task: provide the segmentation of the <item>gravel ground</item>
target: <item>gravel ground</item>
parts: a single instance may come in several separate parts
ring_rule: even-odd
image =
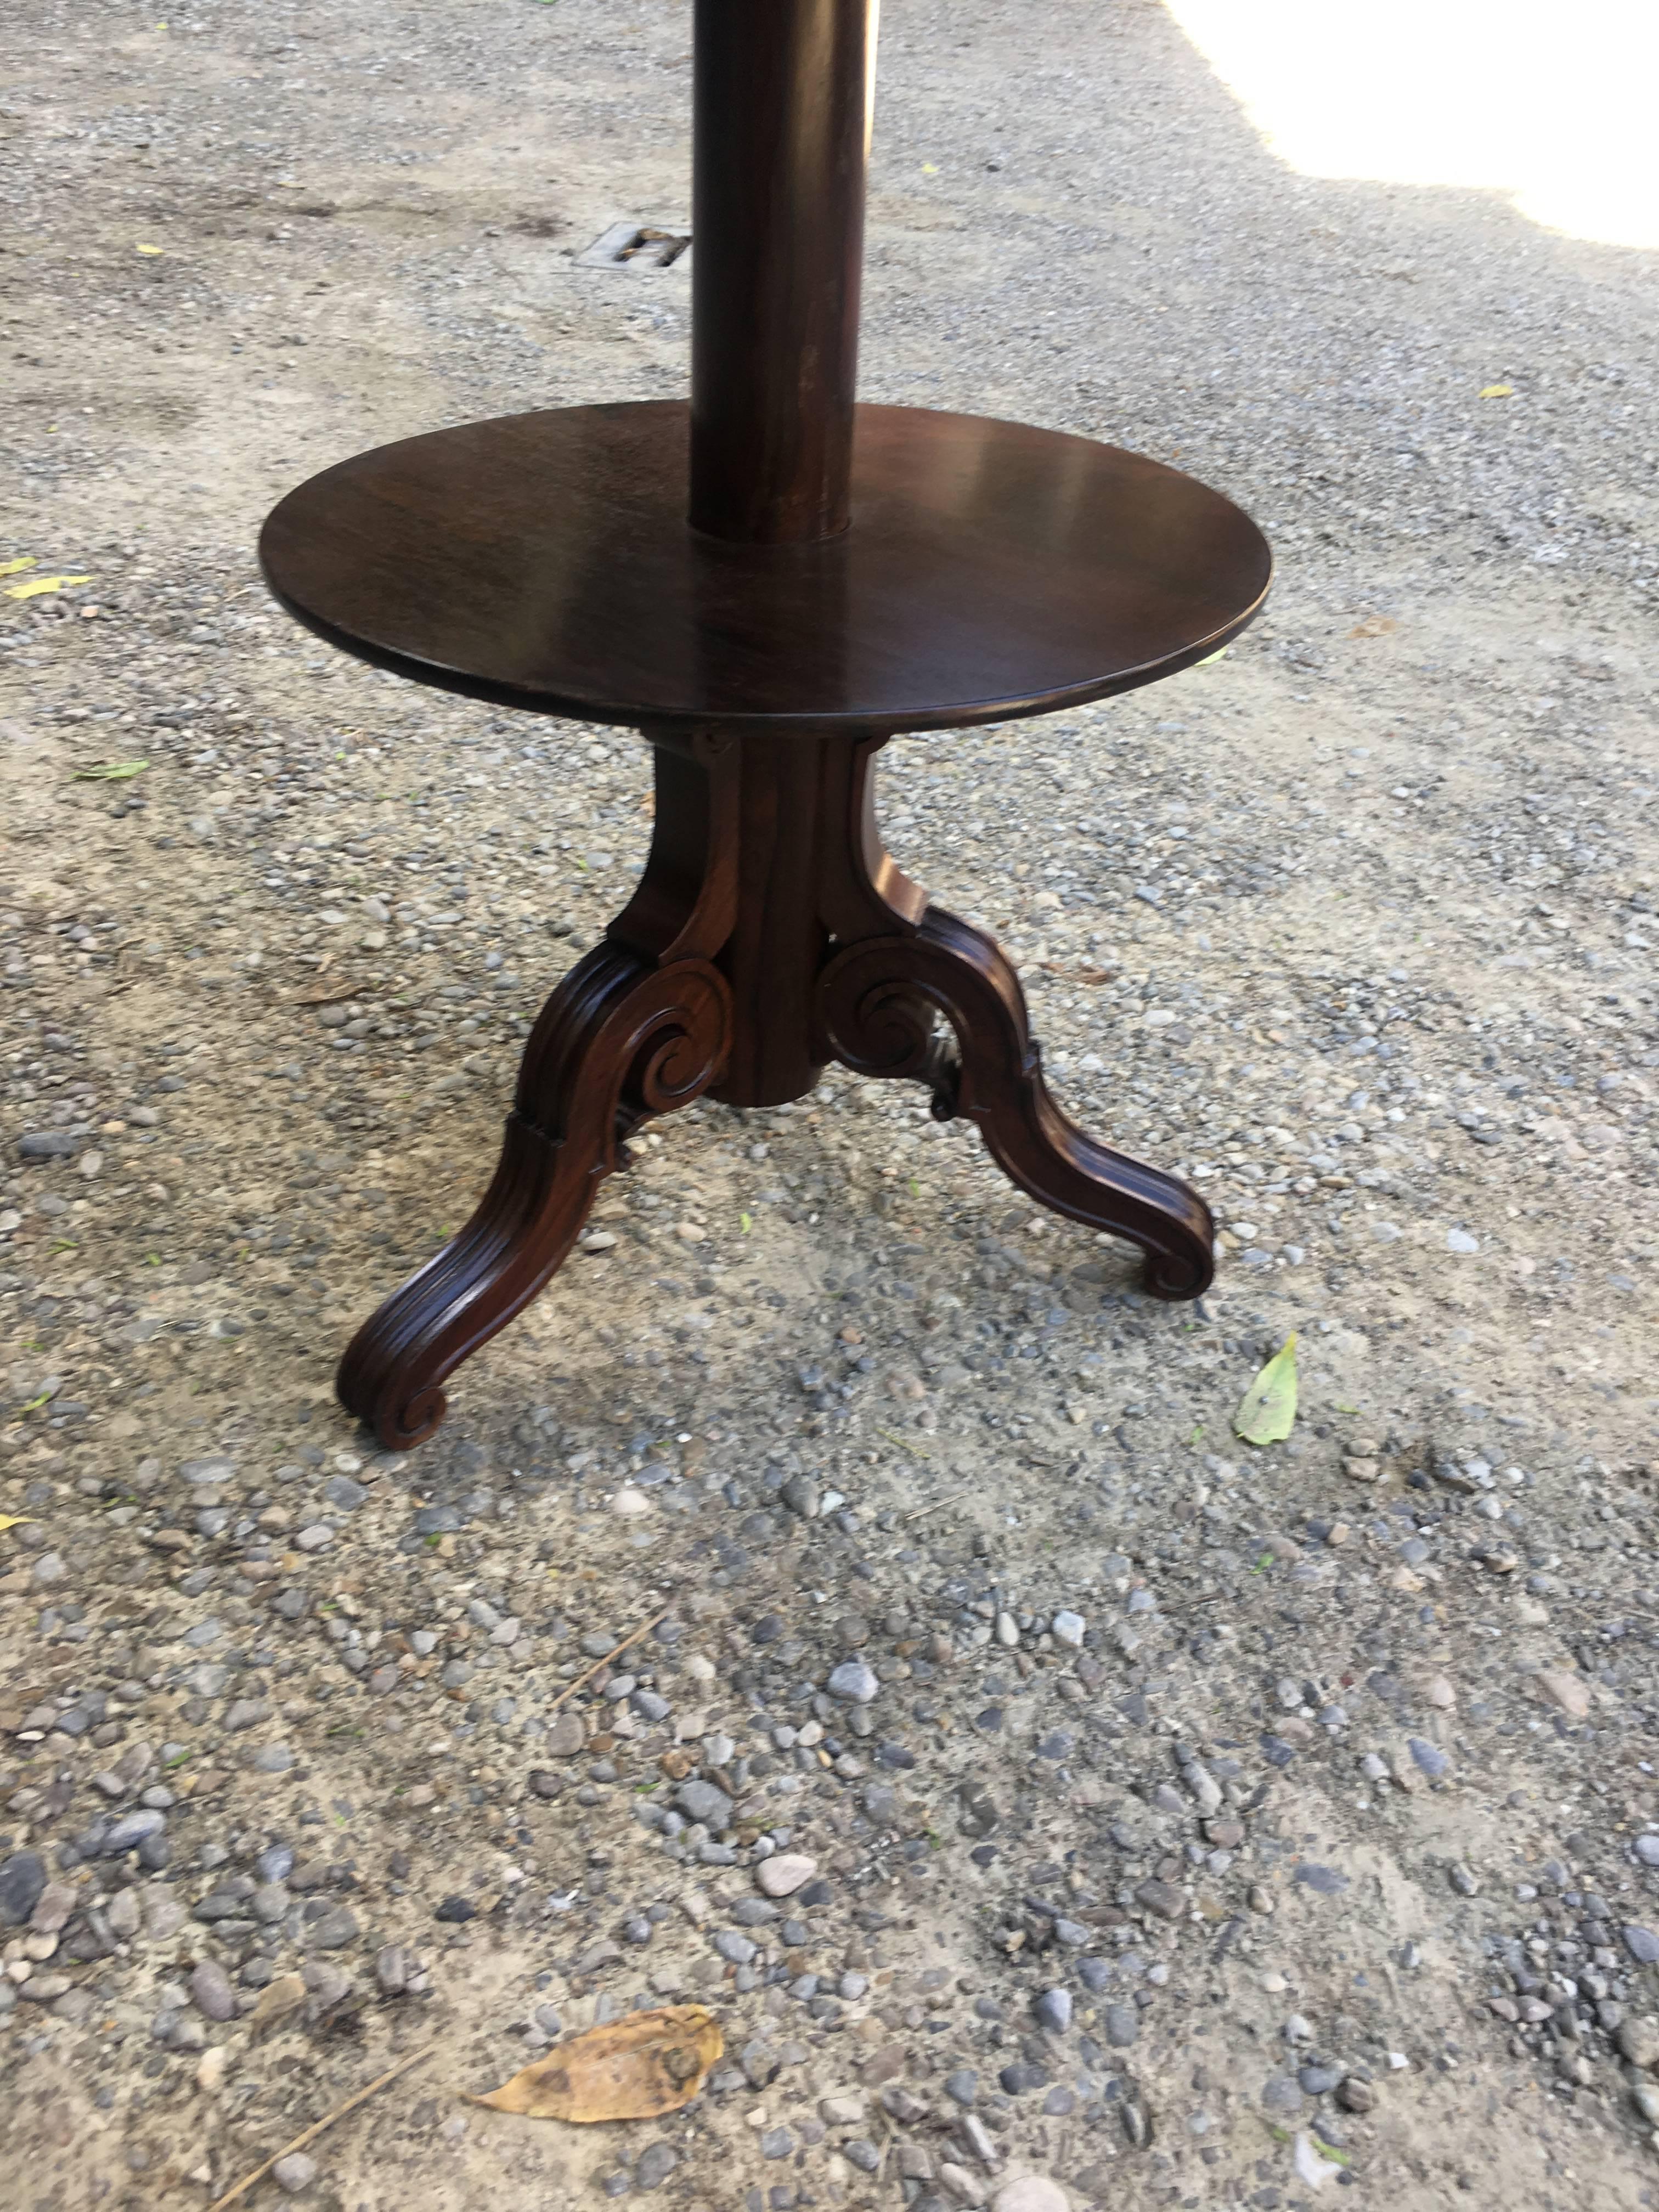
[[[520,1041],[547,989],[617,906],[647,836],[648,763],[636,738],[446,702],[327,654],[266,604],[251,557],[262,512],[297,478],[370,442],[483,413],[684,388],[686,274],[575,265],[613,220],[684,221],[689,20],[683,4],[482,0],[340,15],[233,0],[169,18],[24,0],[0,112],[11,465],[5,557],[90,580],[0,607],[6,743],[4,1330],[0,1744],[0,2124],[30,2212],[204,2203],[409,2050],[434,2055],[259,2187],[337,2212],[574,2205],[644,2192],[677,2208],[1070,2208],[1650,2204],[1659,2108],[1654,1319],[1659,1306],[1651,629],[1656,529],[1651,258],[1535,230],[1495,195],[1304,179],[1276,165],[1158,7],[1018,9],[889,0],[872,204],[866,395],[1034,418],[1177,459],[1260,517],[1281,561],[1270,615],[1221,660],[1140,696],[1050,721],[894,744],[883,813],[898,856],[1021,960],[1057,1089],[1079,1119],[1200,1183],[1225,1224],[1217,1290],[1194,1309],[1147,1305],[1119,1248],[1028,1209],[920,1094],[831,1078],[793,1110],[694,1109],[647,1136],[555,1289],[458,1378],[448,1427],[409,1459],[380,1455],[332,1406],[331,1365],[355,1321],[465,1216],[490,1167]],[[465,2104],[569,2033],[641,2003],[696,1998],[717,2008],[727,2056],[698,2103],[665,2122],[575,2130]],[[1304,1390],[1294,1438],[1253,1453],[1229,1429],[1250,1374],[1294,1328]]]

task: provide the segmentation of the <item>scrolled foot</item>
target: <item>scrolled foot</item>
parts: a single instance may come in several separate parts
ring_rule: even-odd
[[[957,1114],[976,1121],[994,1157],[1012,1181],[1041,1205],[1139,1246],[1146,1256],[1145,1287],[1156,1297],[1179,1300],[1200,1296],[1213,1278],[1213,1221],[1202,1200],[1182,1182],[1103,1146],[1079,1129],[1056,1106],[1046,1089],[1018,976],[993,939],[941,909],[929,907],[914,934],[866,938],[846,947],[828,963],[819,983],[819,1018],[830,1053],[860,1073],[926,1080],[934,1087],[933,1113],[943,1120]],[[935,1024],[941,1014],[955,1033],[959,1062],[941,1042]]]
[[[688,959],[658,967],[608,942],[585,957],[549,1001],[527,1046],[495,1175],[477,1212],[457,1236],[392,1296],[356,1334],[342,1360],[336,1383],[342,1405],[370,1425],[385,1449],[407,1450],[430,1437],[445,1416],[444,1378],[533,1298],[568,1254],[586,1218],[599,1182],[617,1165],[622,1139],[642,1121],[692,1101],[718,1077],[731,1043],[731,994],[723,975],[706,959]]]

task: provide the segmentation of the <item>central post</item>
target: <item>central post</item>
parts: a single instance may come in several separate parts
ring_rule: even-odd
[[[697,531],[726,540],[783,544],[831,538],[848,527],[866,187],[876,46],[878,0],[696,0],[694,69],[693,288],[690,523]]]

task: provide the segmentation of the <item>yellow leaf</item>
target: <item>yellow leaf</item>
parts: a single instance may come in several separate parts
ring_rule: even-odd
[[[37,565],[33,556],[21,556],[0,563],[0,577],[13,574],[29,569]]]
[[[1262,1367],[1242,1401],[1233,1422],[1236,1433],[1245,1441],[1262,1446],[1290,1437],[1297,1408],[1297,1382],[1296,1359],[1297,1336],[1293,1332],[1278,1353]]]
[[[700,2005],[660,2008],[631,2014],[574,2038],[514,2076],[498,2090],[470,2100],[497,2111],[581,2124],[656,2118],[684,2106],[697,2094],[724,2049],[721,2031],[713,2014]]]
[[[1199,667],[1208,666],[1218,662],[1226,657],[1229,648],[1224,646],[1215,653],[1197,662],[1194,665]]]
[[[55,592],[66,586],[82,584],[93,580],[88,574],[55,574],[29,579],[23,583],[5,586],[5,596],[15,600],[26,600],[37,596]]]
[[[155,257],[162,255],[165,250],[153,244],[141,243],[137,246],[136,250],[141,255]]]
[[[1505,398],[1513,395],[1513,387],[1509,384],[1497,383],[1482,388],[1479,395],[1481,399]]]
[[[27,1521],[29,1516],[9,1515],[0,1515],[0,1531],[8,1530]]]

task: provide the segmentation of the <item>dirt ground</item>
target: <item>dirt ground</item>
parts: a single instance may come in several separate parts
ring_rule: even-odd
[[[1306,178],[1279,162],[1158,6],[1005,8],[888,0],[871,203],[864,394],[1048,422],[1179,461],[1257,515],[1279,562],[1268,614],[1220,660],[1139,696],[1046,721],[894,743],[881,800],[889,843],[936,899],[993,927],[1022,966],[1055,1091],[1080,1121],[1202,1188],[1223,1225],[1217,1287],[1193,1308],[1146,1303],[1123,1249],[1032,1211],[918,1092],[830,1075],[814,1100],[766,1115],[704,1105],[653,1128],[550,1291],[456,1378],[447,1427],[414,1455],[384,1455],[333,1405],[331,1366],[356,1322],[466,1217],[491,1168],[520,1045],[546,992],[620,903],[649,830],[649,763],[639,739],[428,695],[326,652],[268,603],[252,554],[263,513],[294,482],[371,443],[478,416],[685,388],[687,273],[580,263],[612,222],[686,222],[690,10],[678,0],[482,0],[340,12],[189,0],[180,16],[21,0],[0,97],[6,562],[0,621],[5,818],[0,1533],[0,2129],[27,2212],[204,2205],[407,2053],[428,2055],[250,2197],[350,2212],[573,2205],[639,2194],[677,2208],[1204,2208],[1649,2205],[1659,2173],[1659,1243],[1653,601],[1659,581],[1652,256],[1538,228],[1501,193]],[[575,2129],[465,2102],[596,2021],[694,2000],[714,2009],[726,2054],[696,2102],[664,2120]],[[1303,1395],[1292,1438],[1257,1451],[1231,1432],[1250,1376],[1294,1329]]]

